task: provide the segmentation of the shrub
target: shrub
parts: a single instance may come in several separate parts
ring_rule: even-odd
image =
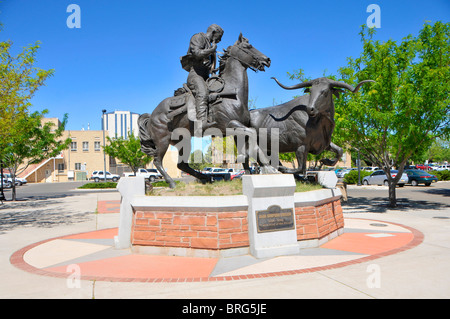
[[[112,182],[99,182],[95,183],[87,183],[77,188],[80,189],[97,189],[112,188],[116,188],[117,184],[118,183]]]
[[[357,184],[358,180],[358,170],[352,170],[344,176],[344,182],[348,184]],[[360,170],[361,182],[362,184],[362,181],[365,176],[369,176],[372,172],[363,170]]]
[[[439,181],[446,181],[450,180],[450,171],[448,170],[444,170],[440,171],[430,171],[429,173],[436,176],[437,177]]]

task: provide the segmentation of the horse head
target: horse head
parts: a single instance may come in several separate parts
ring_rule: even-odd
[[[225,62],[228,57],[232,57],[239,61],[246,67],[256,72],[259,71],[265,71],[265,67],[270,67],[271,61],[268,57],[252,46],[249,42],[247,38],[243,37],[242,33],[240,33],[239,37],[235,44],[227,48],[224,52],[223,56],[220,57],[222,63],[224,60]]]

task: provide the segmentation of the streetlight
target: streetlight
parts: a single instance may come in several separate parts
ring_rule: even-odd
[[[106,145],[105,142],[105,120],[104,118],[106,111],[104,108],[102,111],[102,122],[103,140],[103,146],[104,164],[104,180],[106,183],[106,158],[105,149],[104,149]]]
[[[0,201],[2,201],[2,202],[7,199],[6,198],[3,191],[3,162],[4,161],[0,160],[1,177],[1,182],[0,197]]]

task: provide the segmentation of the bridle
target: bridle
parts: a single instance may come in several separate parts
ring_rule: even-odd
[[[240,45],[236,45],[231,47],[231,49],[229,49],[229,56],[233,57],[234,58],[240,62],[246,67],[254,71],[254,72],[258,72],[259,70],[253,66],[254,64],[261,65],[260,58],[254,54],[252,52],[240,47]],[[243,53],[244,53],[246,57],[250,57],[252,60],[250,61],[246,61],[246,59],[242,57]]]

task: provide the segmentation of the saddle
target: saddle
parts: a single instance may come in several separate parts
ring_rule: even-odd
[[[195,96],[195,92],[189,89],[189,88],[185,82],[182,87],[174,91],[174,96],[169,98],[169,104],[170,110],[167,116],[171,119],[180,114],[187,112],[190,121],[196,121]],[[217,95],[217,99],[213,102],[208,104],[208,108],[213,105],[220,103],[223,97],[227,97],[231,98],[236,97],[237,94],[235,90],[234,91],[226,92],[223,91],[225,84],[224,80],[217,76],[213,76],[208,78],[206,82],[209,92],[209,93]],[[209,120],[213,121],[213,114],[208,109],[208,114]]]

